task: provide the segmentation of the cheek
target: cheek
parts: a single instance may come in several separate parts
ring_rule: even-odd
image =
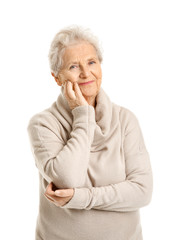
[[[96,78],[100,79],[102,76],[102,70],[100,65],[96,65],[93,72],[95,74]]]
[[[76,82],[78,79],[78,74],[74,72],[64,72],[63,76],[63,80],[65,81],[70,80],[72,82]]]
[[[96,75],[97,79],[101,79],[102,77],[102,73],[101,69],[97,69],[96,71]]]

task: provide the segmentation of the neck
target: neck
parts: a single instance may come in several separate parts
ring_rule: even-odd
[[[94,97],[88,97],[84,96],[84,97],[88,103],[90,105],[94,107],[95,109],[96,103],[96,98]]]

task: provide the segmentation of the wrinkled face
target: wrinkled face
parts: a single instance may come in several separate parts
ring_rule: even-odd
[[[63,65],[59,73],[58,77],[59,83],[63,84],[66,80],[70,80],[73,84],[73,82],[77,82],[80,88],[83,95],[83,96],[90,97],[95,97],[98,93],[100,89],[102,78],[102,74],[101,65],[99,60],[95,49],[92,45],[87,42],[81,42],[67,47],[65,50],[63,57]]]

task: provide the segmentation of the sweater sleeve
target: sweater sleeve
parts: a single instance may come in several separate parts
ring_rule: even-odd
[[[75,192],[73,197],[68,203],[60,208],[69,208],[84,209],[88,210],[92,209],[111,211],[134,211],[148,204],[151,200],[153,180],[152,179],[152,173],[149,155],[147,151],[145,146],[144,141],[140,127],[138,122],[135,115],[126,127],[123,147],[124,146],[125,163],[126,169],[125,168],[126,176],[125,181],[105,186],[85,188],[74,188]]]
[[[68,188],[79,187],[83,185],[86,177],[90,151],[90,147],[93,140],[95,127],[95,112],[93,106],[87,105],[89,106],[80,106],[73,109],[72,112],[73,117],[72,130],[70,134],[70,137],[66,143],[62,140],[60,132],[62,130],[58,129],[55,133],[55,126],[53,129],[51,125],[56,125],[53,118],[49,119],[47,113],[47,119],[41,115],[40,118],[38,116],[34,117],[30,120],[27,128],[31,145],[32,152],[34,156],[36,165],[39,171],[44,178],[49,182],[53,182],[57,188]]]

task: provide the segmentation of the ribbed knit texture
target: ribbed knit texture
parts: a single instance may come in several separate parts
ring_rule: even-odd
[[[40,203],[36,229],[36,240],[142,240],[142,233],[139,209],[149,203],[151,199],[153,181],[150,161],[148,152],[145,145],[139,123],[136,117],[130,110],[111,102],[102,87],[96,98],[96,109],[90,105],[77,107],[71,110],[66,99],[63,94],[63,86],[57,100],[48,108],[39,113],[35,114],[30,120],[27,128],[31,145],[31,149],[39,172],[40,186]],[[62,207],[57,207],[44,196],[45,189],[51,180],[59,188],[74,188],[75,192],[73,198]]]

